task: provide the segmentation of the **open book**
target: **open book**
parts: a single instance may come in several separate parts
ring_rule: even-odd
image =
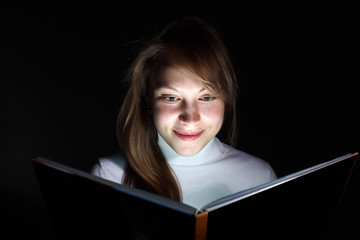
[[[344,220],[347,216],[346,204],[351,202],[346,197],[345,191],[348,186],[355,188],[353,182],[349,181],[356,164],[357,153],[346,155],[288,175],[265,184],[224,197],[197,209],[182,203],[145,191],[109,181],[90,174],[41,157],[33,160],[33,162],[54,232],[54,238],[61,239],[96,239],[104,239],[117,237],[121,239],[237,239],[243,237],[254,239],[261,237],[274,237],[278,239],[313,238],[331,237],[343,231]]]

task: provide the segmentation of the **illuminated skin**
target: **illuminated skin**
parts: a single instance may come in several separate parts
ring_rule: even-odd
[[[157,76],[159,79],[160,84],[154,91],[152,102],[152,110],[154,123],[157,130],[162,137],[170,146],[174,151],[183,156],[191,156],[197,154],[219,131],[223,123],[225,107],[224,101],[215,94],[204,87],[202,83],[189,72],[182,68],[169,66],[163,68],[159,71]]]

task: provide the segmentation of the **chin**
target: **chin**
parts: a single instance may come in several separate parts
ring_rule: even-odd
[[[175,152],[176,152],[181,155],[186,157],[187,156],[191,156],[195,155],[201,151],[203,147],[198,146],[194,146],[194,143],[190,143],[189,146],[185,146],[178,148],[173,148]]]

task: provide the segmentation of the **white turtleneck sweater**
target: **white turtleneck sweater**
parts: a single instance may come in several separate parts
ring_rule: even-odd
[[[199,209],[209,203],[220,198],[270,181],[276,178],[274,171],[268,163],[258,158],[233,148],[221,142],[217,138],[213,138],[200,152],[193,156],[182,156],[178,154],[165,142],[163,138],[159,135],[159,139],[158,143],[165,157],[176,176],[181,187],[183,200],[184,203]],[[93,168],[92,173],[103,178],[119,183],[121,184],[126,165],[126,160],[124,156],[118,155],[99,159],[99,163]]]

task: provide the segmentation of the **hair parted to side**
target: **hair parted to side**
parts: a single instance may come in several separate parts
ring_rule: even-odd
[[[157,84],[156,73],[156,69],[160,69],[164,64],[180,66],[188,70],[210,90],[223,99],[226,105],[226,109],[224,125],[231,126],[227,128],[222,127],[220,133],[222,140],[233,146],[236,144],[236,111],[237,83],[232,65],[227,50],[215,29],[199,18],[187,17],[170,23],[156,36],[147,43],[134,62],[129,75],[130,86],[119,113],[117,130],[118,140],[121,148],[127,157],[128,165],[123,180],[124,184],[142,189],[180,201],[181,197],[180,187],[158,145],[158,136],[151,116],[146,109],[152,96],[154,88]]]

